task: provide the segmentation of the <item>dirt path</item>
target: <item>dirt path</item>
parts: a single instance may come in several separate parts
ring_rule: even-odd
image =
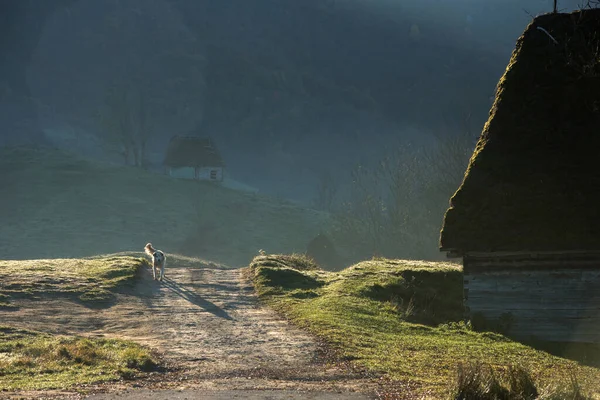
[[[243,279],[240,270],[210,267],[199,262],[185,267],[171,263],[164,282],[154,282],[148,270],[131,291],[118,295],[118,301],[111,307],[103,309],[92,309],[61,299],[32,301],[23,299],[17,304],[18,310],[4,314],[3,323],[54,332],[129,339],[147,345],[163,354],[167,365],[176,371],[151,378],[141,385],[150,388],[205,390],[275,389],[341,392],[355,392],[370,393],[375,387],[371,380],[323,362],[319,344],[310,336],[281,319],[273,312],[260,306],[249,282]],[[141,384],[134,382],[95,388],[101,391],[123,391]]]

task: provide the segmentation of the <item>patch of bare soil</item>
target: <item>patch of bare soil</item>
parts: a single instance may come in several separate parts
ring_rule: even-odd
[[[234,390],[243,389],[278,389],[359,392],[374,392],[377,380],[335,363],[328,363],[325,349],[313,337],[294,327],[270,310],[260,305],[251,285],[243,276],[241,270],[209,266],[198,261],[197,263],[173,264],[167,269],[165,282],[153,281],[150,271],[144,271],[137,284],[117,296],[117,301],[109,307],[92,309],[65,299],[17,300],[12,311],[2,311],[2,323],[55,333],[129,339],[148,346],[161,354],[168,371],[153,373],[143,381],[123,382],[84,389],[90,392],[121,391],[132,387]]]

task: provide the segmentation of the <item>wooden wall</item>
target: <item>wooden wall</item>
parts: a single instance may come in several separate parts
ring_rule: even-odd
[[[491,323],[509,315],[511,320],[508,336],[524,340],[538,339],[542,340],[566,342],[600,343],[600,256],[587,254],[523,254],[499,255],[491,254],[469,255],[464,256],[464,280],[465,310],[473,319],[477,313]]]

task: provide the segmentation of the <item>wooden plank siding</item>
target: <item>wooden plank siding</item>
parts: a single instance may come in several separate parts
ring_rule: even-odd
[[[566,342],[600,343],[600,256],[593,254],[525,254],[497,256],[491,255],[464,256],[464,295],[465,311],[471,318],[478,314],[490,321],[497,321],[503,316],[510,315],[511,323],[508,336],[524,340],[541,340]]]

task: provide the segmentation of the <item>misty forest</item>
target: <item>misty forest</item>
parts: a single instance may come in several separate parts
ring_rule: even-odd
[[[594,162],[600,113],[600,3],[584,0],[0,0],[0,394],[31,398],[181,398],[408,399],[600,399],[600,233],[596,211],[600,179]]]

